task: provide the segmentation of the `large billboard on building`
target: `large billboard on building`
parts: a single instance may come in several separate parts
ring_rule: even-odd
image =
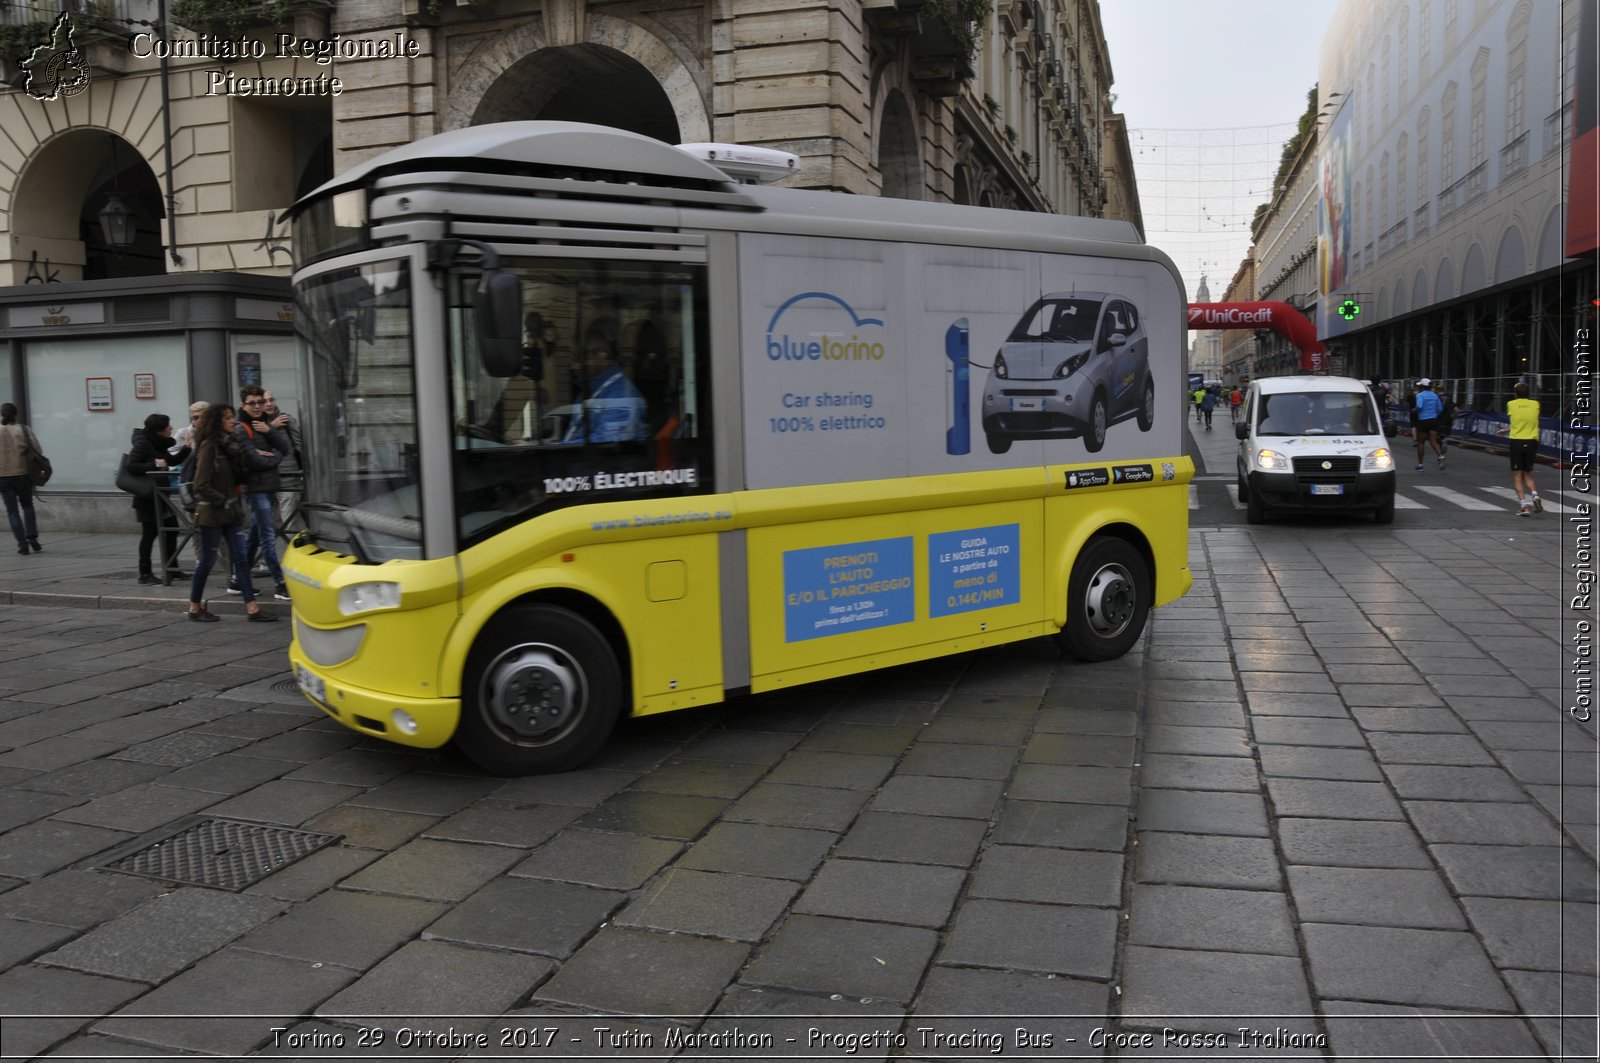
[[[1583,0],[1579,20],[1579,43],[1575,51],[1577,68],[1574,86],[1572,143],[1568,176],[1567,219],[1565,238],[1565,256],[1574,257],[1594,251],[1600,242],[1600,205],[1600,132],[1597,128],[1597,111],[1600,107],[1596,81],[1600,68],[1600,60],[1596,51],[1596,34],[1600,27],[1596,20],[1597,0]]]
[[[1330,122],[1324,138],[1319,165],[1318,254],[1319,293],[1317,333],[1324,338],[1342,334],[1349,324],[1332,310],[1338,301],[1330,297],[1346,289],[1350,268],[1352,214],[1350,145],[1351,117],[1356,111],[1352,96],[1347,96]]]

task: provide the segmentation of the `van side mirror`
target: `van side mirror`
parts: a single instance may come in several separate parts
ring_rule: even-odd
[[[1399,430],[1397,421],[1392,420],[1384,422],[1384,433],[1387,438],[1393,438],[1397,436]]]
[[[1245,422],[1239,422],[1234,424],[1235,437],[1240,440],[1244,440],[1248,438],[1249,434],[1249,425]]]
[[[494,378],[508,378],[518,373],[522,366],[522,295],[520,281],[515,275],[488,268],[483,274],[475,294],[474,317],[480,361],[485,371]]]

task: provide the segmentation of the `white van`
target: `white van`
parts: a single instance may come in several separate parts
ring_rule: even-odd
[[[1234,426],[1240,445],[1237,462],[1239,500],[1247,504],[1248,523],[1261,524],[1269,510],[1322,511],[1372,510],[1378,523],[1392,523],[1395,505],[1395,464],[1387,439],[1397,432],[1393,423],[1385,423],[1369,389],[1354,378],[1329,376],[1289,376],[1260,379],[1251,383],[1245,402],[1245,419]]]

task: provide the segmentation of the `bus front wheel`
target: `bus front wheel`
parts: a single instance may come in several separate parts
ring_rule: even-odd
[[[456,741],[463,754],[484,769],[503,776],[562,771],[577,767],[593,756],[608,739],[621,714],[623,690],[620,665],[611,644],[593,624],[572,611],[551,605],[521,605],[505,611],[486,626],[469,656],[463,684],[463,706]]]
[[[1139,551],[1129,543],[1113,537],[1100,537],[1087,544],[1076,560],[1069,578],[1067,624],[1058,637],[1065,650],[1078,659],[1093,662],[1113,659],[1126,653],[1141,635],[1154,597],[1147,565]]]

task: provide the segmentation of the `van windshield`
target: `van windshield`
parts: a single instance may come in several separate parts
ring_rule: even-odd
[[[1262,436],[1336,435],[1373,435],[1381,432],[1370,397],[1366,392],[1306,392],[1261,395],[1255,434]]]

